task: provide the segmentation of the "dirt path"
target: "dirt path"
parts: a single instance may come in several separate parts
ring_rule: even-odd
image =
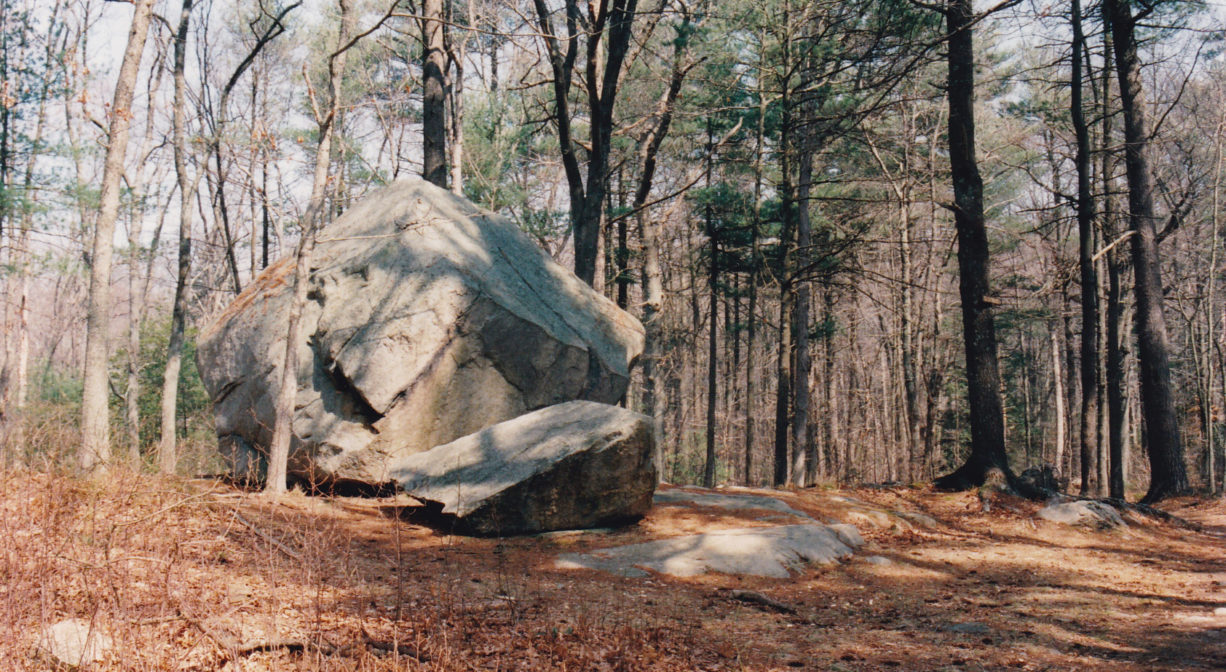
[[[0,669],[45,668],[33,651],[39,629],[68,617],[90,619],[116,639],[116,647],[98,669],[520,670],[1162,670],[1223,669],[1226,662],[1226,594],[1226,508],[1219,502],[1179,501],[1166,508],[1205,527],[1197,531],[1130,515],[1128,529],[1107,531],[1079,530],[1033,519],[1034,504],[999,498],[986,514],[975,494],[948,495],[907,489],[768,493],[814,518],[855,523],[868,543],[849,562],[809,568],[788,580],[725,576],[623,578],[589,570],[560,570],[553,563],[559,554],[724,528],[774,524],[792,514],[670,503],[656,507],[641,524],[620,530],[498,540],[456,537],[414,524],[412,501],[290,496],[275,502],[210,482],[169,482],[128,475],[102,487],[42,474],[7,474],[0,485],[0,534],[10,540],[0,558]],[[736,590],[757,593],[790,610],[736,598]]]

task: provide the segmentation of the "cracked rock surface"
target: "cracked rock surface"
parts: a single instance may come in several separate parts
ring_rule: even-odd
[[[388,483],[392,461],[430,449],[539,408],[574,400],[615,403],[625,394],[631,365],[643,350],[644,332],[639,322],[554,261],[510,221],[425,182],[403,180],[368,196],[318,233],[298,348],[300,365],[289,473],[309,479]],[[279,380],[291,294],[293,259],[287,256],[265,270],[200,337],[196,362],[214,404],[220,447],[239,478],[261,479],[273,427],[275,390]]]

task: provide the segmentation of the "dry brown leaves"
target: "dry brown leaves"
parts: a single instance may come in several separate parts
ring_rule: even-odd
[[[1226,506],[1186,499],[1166,508],[1204,524],[1201,533],[1132,515],[1127,531],[1105,532],[1071,529],[1032,519],[1034,504],[1006,500],[985,514],[976,497],[909,490],[808,491],[779,494],[789,505],[823,519],[855,519],[869,545],[856,558],[839,566],[815,567],[788,581],[721,576],[633,579],[553,568],[556,554],[724,527],[762,524],[761,512],[716,510],[674,505],[658,507],[641,524],[613,532],[499,540],[456,537],[415,524],[411,499],[268,498],[212,482],[170,480],[115,471],[102,482],[16,470],[0,479],[0,668],[46,669],[33,647],[39,630],[64,618],[84,618],[106,630],[117,643],[103,669],[144,670],[980,670],[1154,670],[1213,669],[1226,659],[1226,618],[1213,612],[1226,604]],[[749,591],[789,607],[792,613],[729,597]],[[923,512],[940,521],[935,527],[896,515],[896,511]],[[873,554],[890,559],[889,565],[868,563]]]

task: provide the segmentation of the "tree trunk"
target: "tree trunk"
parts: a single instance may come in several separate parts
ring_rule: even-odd
[[[746,351],[745,414],[745,428],[743,452],[744,485],[752,486],[756,483],[753,477],[753,453],[755,437],[755,390],[756,372],[754,368],[755,349],[757,338],[757,309],[759,269],[761,264],[760,243],[761,207],[763,180],[763,165],[765,130],[765,120],[767,104],[765,93],[765,68],[758,67],[758,115],[755,139],[754,172],[754,202],[750,233],[751,237],[750,244],[751,251],[748,294]]]
[[[712,488],[715,484],[716,458],[716,412],[718,355],[717,340],[718,309],[719,305],[718,282],[719,267],[718,262],[719,249],[718,238],[709,204],[706,219],[706,232],[710,247],[708,286],[710,293],[708,336],[707,405],[706,414],[706,452],[703,476],[703,487]]]
[[[450,61],[454,68],[454,74],[448,87],[448,95],[451,104],[450,127],[450,186],[452,193],[462,197],[464,193],[463,180],[464,112],[464,68],[467,55],[469,31],[461,31],[462,36],[457,45],[453,40],[449,48],[451,55]],[[467,1],[467,18],[469,26],[474,26],[476,21],[472,0]]]
[[[1215,148],[1215,169],[1211,200],[1211,255],[1207,293],[1207,307],[1205,311],[1207,354],[1209,412],[1207,418],[1209,433],[1207,437],[1208,460],[1208,489],[1211,495],[1217,491],[1217,481],[1215,477],[1216,457],[1216,443],[1214,439],[1214,426],[1211,409],[1216,375],[1214,369],[1213,345],[1217,342],[1214,327],[1216,323],[1215,301],[1220,227],[1220,197],[1223,169],[1223,133],[1226,129],[1226,111],[1223,111],[1222,118],[1216,129],[1214,138]],[[1226,475],[1226,465],[1222,465],[1222,471]]]
[[[779,324],[779,337],[777,359],[777,374],[773,474],[773,485],[779,487],[787,484],[788,466],[788,443],[789,435],[788,428],[790,404],[791,323],[789,317],[790,289],[781,281]]]
[[[952,473],[935,480],[936,487],[945,490],[962,490],[981,485],[992,468],[1000,468],[1010,482],[1014,481],[1005,453],[1003,412],[994,321],[991,309],[997,301],[989,294],[989,249],[983,204],[983,185],[975,155],[974,92],[974,56],[972,40],[972,26],[975,19],[971,0],[951,0],[946,13],[948,32],[948,55],[949,147],[954,196],[954,210],[958,247],[959,276],[967,375],[967,391],[971,432],[971,450],[966,462]]]
[[[1083,82],[1082,69],[1085,40],[1082,28],[1081,0],[1072,0],[1071,14],[1072,32],[1071,115],[1076,137],[1077,215],[1079,238],[1079,260],[1081,284],[1081,312],[1082,320],[1080,381],[1082,408],[1080,428],[1080,451],[1082,463],[1081,495],[1087,495],[1090,457],[1099,454],[1098,435],[1099,408],[1098,403],[1099,360],[1098,345],[1098,282],[1094,256],[1094,230],[1095,206],[1090,184],[1090,139],[1082,100]]]
[[[341,88],[348,49],[353,46],[350,39],[355,19],[350,0],[338,0],[340,24],[336,50],[329,59],[329,89],[328,108],[317,115],[319,142],[315,163],[311,197],[305,214],[303,232],[296,250],[293,282],[293,299],[290,307],[281,377],[276,402],[273,435],[270,446],[265,491],[274,494],[285,492],[287,485],[288,458],[293,434],[293,422],[298,386],[298,357],[301,317],[309,283],[310,260],[314,247],[316,233],[328,216],[325,204],[331,158],[331,147],[337,116],[341,106]]]
[[[791,274],[791,251],[794,226],[795,206],[791,184],[788,139],[790,117],[786,97],[783,101],[783,120],[781,166],[782,177],[781,192],[783,226],[778,244],[779,302],[779,330],[776,374],[777,378],[776,393],[773,485],[778,488],[788,482],[789,422],[791,414],[791,389],[793,358],[792,305],[794,298]]]
[[[446,61],[443,15],[443,0],[423,0],[422,6],[423,56],[423,122],[423,170],[422,175],[425,180],[442,188],[447,187],[446,136],[446,121],[445,117],[446,95],[445,73]]]
[[[546,0],[533,0],[540,34],[544,41],[553,77],[554,109],[553,119],[557,128],[562,161],[567,180],[575,252],[574,267],[576,275],[590,285],[595,285],[600,234],[604,223],[604,199],[608,184],[614,105],[623,62],[628,53],[637,0],[612,0],[606,3],[588,4],[589,16],[582,17],[578,0],[565,0],[566,33],[561,39],[556,32]],[[579,167],[579,144],[572,134],[569,96],[581,33],[586,36],[585,43],[587,57],[585,78],[590,127],[586,185]]]
[[[657,164],[658,151],[670,127],[675,102],[682,86],[686,71],[682,64],[687,42],[679,40],[674,43],[674,57],[670,85],[658,101],[655,113],[656,122],[643,137],[639,148],[642,171],[633,199],[631,208],[634,213],[642,245],[643,259],[642,279],[644,310],[645,346],[641,361],[644,383],[642,400],[644,409],[652,417],[656,436],[657,451],[655,457],[659,479],[664,480],[663,431],[664,395],[660,383],[660,360],[662,334],[661,313],[663,309],[664,293],[660,254],[659,222],[646,215],[646,203],[651,191]]]
[[[1116,67],[1125,122],[1125,159],[1129,190],[1129,211],[1136,306],[1136,326],[1142,403],[1151,473],[1150,487],[1142,501],[1152,503],[1187,490],[1188,485],[1169,372],[1169,342],[1163,310],[1163,292],[1148,154],[1149,137],[1131,4],[1125,0],[1104,0],[1105,15],[1111,26]]]
[[[1053,461],[1058,470],[1066,448],[1065,444],[1067,420],[1063,370],[1062,372],[1062,358],[1063,354],[1059,336],[1060,330],[1053,325],[1050,335],[1050,344],[1052,360],[1055,410],[1056,418],[1056,432],[1054,438],[1055,443]],[[1095,426],[1092,431],[1098,431]]]
[[[795,348],[792,389],[792,422],[791,426],[793,459],[792,472],[792,482],[797,488],[812,484],[812,472],[816,465],[814,446],[810,440],[810,377],[812,366],[809,342],[810,282],[801,276],[797,281],[792,317]],[[798,170],[799,174],[796,208],[797,240],[797,254],[796,265],[802,274],[807,273],[808,260],[811,244],[811,221],[809,209],[812,175],[812,157],[810,148],[806,146],[800,153]]]
[[[86,471],[104,467],[110,458],[108,410],[108,382],[109,328],[111,303],[110,280],[112,262],[114,229],[117,218],[125,155],[128,142],[132,100],[152,11],[153,0],[134,0],[134,12],[113,98],[106,154],[100,188],[100,206],[94,232],[90,268],[90,281],[81,420],[82,441],[80,465]]]
[[[170,335],[167,347],[167,360],[162,383],[159,450],[158,454],[159,472],[174,473],[177,463],[177,398],[186,321],[192,242],[191,236],[196,184],[188,175],[187,164],[185,68],[187,39],[193,0],[183,0],[179,24],[174,43],[174,100],[172,113],[174,162],[180,195],[178,266]]]
[[[824,339],[823,406],[824,415],[822,444],[825,455],[825,473],[839,482],[840,467],[837,425],[836,402],[834,386],[835,372],[835,333],[827,332]],[[823,293],[823,307],[822,322],[828,325],[834,318],[835,295],[833,288],[825,287]]]

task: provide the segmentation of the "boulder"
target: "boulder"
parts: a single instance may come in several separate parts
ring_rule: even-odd
[[[553,260],[511,222],[429,183],[405,180],[366,197],[318,233],[298,347],[300,367],[289,468],[291,475],[314,480],[389,481],[388,462],[418,453],[536,409],[572,400],[617,403],[625,394],[632,365],[645,344],[642,325]],[[220,446],[237,476],[259,480],[264,475],[265,450],[271,439],[292,284],[293,258],[284,258],[266,269],[200,336],[197,357],[200,373],[213,402]]]
[[[1061,524],[1079,526],[1090,526],[1102,529],[1121,527],[1127,526],[1116,508],[1101,502],[1088,500],[1068,501],[1059,501],[1054,499],[1046,506],[1037,512],[1037,516],[1043,519]]]
[[[428,510],[443,517],[445,524],[462,532],[483,535],[505,535],[618,524],[641,518],[651,506],[656,479],[652,422],[645,416],[619,407],[587,401],[576,401],[548,407],[501,423],[433,449],[396,460],[390,465],[390,474],[408,494],[427,502]]]

